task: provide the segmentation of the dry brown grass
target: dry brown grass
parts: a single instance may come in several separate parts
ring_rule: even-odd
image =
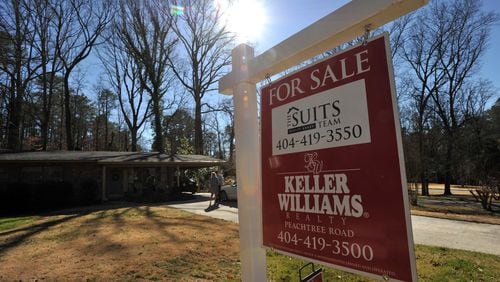
[[[411,206],[411,213],[417,215],[441,218],[466,221],[472,222],[492,224],[500,224],[500,203],[496,202],[493,206],[495,208],[491,211],[488,211],[482,208],[481,204],[470,194],[462,193],[457,193],[451,196],[445,196],[431,193],[431,196],[418,196],[418,200],[417,205]]]
[[[454,220],[458,220],[470,222],[480,223],[493,224],[500,225],[500,216],[490,215],[484,216],[486,215],[473,215],[448,213],[442,212],[438,212],[428,211],[420,209],[412,209],[411,212],[412,215],[424,216],[431,217],[447,219]]]
[[[90,281],[97,280],[102,281],[155,280],[169,281],[196,280],[239,280],[239,259],[238,248],[239,244],[238,229],[236,224],[207,217],[199,216],[171,208],[147,206],[134,206],[120,209],[111,208],[91,212],[45,217],[26,227],[0,233],[0,281],[34,281],[39,280]]]

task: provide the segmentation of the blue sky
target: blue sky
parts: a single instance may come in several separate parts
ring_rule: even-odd
[[[487,50],[482,62],[481,75],[486,78],[492,81],[496,87],[500,92],[500,76],[499,71],[500,59],[498,55],[498,51],[500,50],[500,23],[497,23],[494,27],[492,31],[488,49]],[[483,3],[483,9],[486,11],[494,11],[500,14],[500,1],[496,0],[484,0]],[[500,95],[497,91],[497,97]]]

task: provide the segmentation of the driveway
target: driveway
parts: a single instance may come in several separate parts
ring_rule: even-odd
[[[177,208],[193,213],[212,217],[234,222],[238,223],[238,211],[236,202],[227,202],[220,204],[218,208],[213,208],[209,209],[209,201],[210,193],[198,193],[193,196],[193,198],[185,201],[179,201],[168,204],[169,207]]]
[[[436,246],[473,251],[492,254],[500,256],[500,225],[484,224],[419,216],[412,216],[412,222],[414,241],[417,244]],[[184,210],[193,213],[231,221],[238,222],[238,211],[236,202],[227,202],[220,205],[215,209],[207,209],[209,205],[209,193],[197,193],[194,198],[183,202],[173,202],[167,206]]]

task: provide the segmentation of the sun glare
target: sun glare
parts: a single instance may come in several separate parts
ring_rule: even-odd
[[[216,0],[216,4],[221,8],[225,15],[225,19],[228,29],[232,32],[236,34],[239,43],[254,43],[261,39],[267,22],[267,12],[261,0],[237,0],[233,1],[223,0]]]

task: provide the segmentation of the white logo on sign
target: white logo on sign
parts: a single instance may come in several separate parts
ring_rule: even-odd
[[[304,156],[304,160],[306,164],[305,167],[307,171],[314,174],[318,174],[322,171],[323,165],[323,161],[321,161],[317,160],[318,155],[317,152],[313,152],[315,153],[306,153]]]

